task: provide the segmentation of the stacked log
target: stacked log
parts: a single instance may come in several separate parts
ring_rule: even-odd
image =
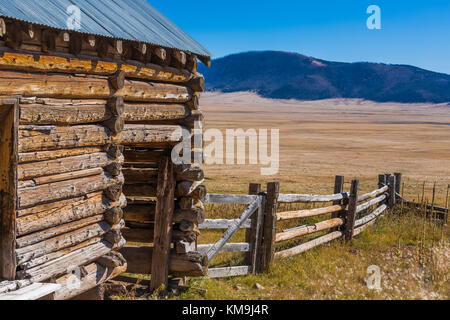
[[[10,39],[7,44],[11,47],[35,51],[31,54],[12,50],[0,53],[0,90],[4,96],[19,96],[18,163],[17,175],[18,179],[16,233],[17,278],[35,281],[55,281],[62,283],[70,277],[69,267],[80,267],[84,274],[80,289],[74,290],[63,288],[55,297],[66,299],[83,292],[125,270],[126,264],[118,252],[125,244],[126,240],[153,244],[158,164],[162,154],[166,154],[185,137],[195,136],[195,122],[203,122],[203,116],[199,108],[199,93],[204,89],[204,79],[197,71],[197,56],[179,51],[159,48],[135,49],[125,45],[122,52],[103,39],[94,39],[94,45],[87,46],[81,36],[70,35],[70,41],[64,40],[62,32],[56,35],[37,29],[35,37],[16,43]],[[204,220],[202,200],[206,192],[201,183],[204,177],[200,167],[190,166],[177,172],[177,198],[173,221],[172,241],[176,244],[188,244],[192,250],[176,251],[174,272],[180,275],[186,270],[194,274],[205,273],[204,259],[193,252],[198,234],[198,224]],[[64,54],[54,52],[64,47]],[[189,265],[194,265],[194,271],[189,271]],[[139,59],[135,62],[120,59]],[[75,56],[82,53],[84,58]],[[96,58],[85,58],[90,55]]]

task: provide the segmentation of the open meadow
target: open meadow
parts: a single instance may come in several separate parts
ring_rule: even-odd
[[[201,106],[205,116],[205,129],[216,128],[225,133],[225,129],[280,129],[280,172],[273,176],[261,176],[260,165],[205,165],[206,183],[209,192],[222,193],[247,193],[249,182],[262,183],[273,181],[281,181],[281,192],[324,194],[329,194],[333,189],[335,175],[344,175],[346,179],[346,187],[348,191],[350,179],[360,179],[362,191],[368,191],[376,185],[378,174],[385,173],[402,172],[404,179],[404,191],[407,198],[412,200],[422,193],[423,182],[426,182],[426,196],[431,201],[432,184],[436,182],[438,192],[436,203],[444,205],[447,186],[450,182],[450,105],[444,104],[437,105],[417,104],[379,103],[360,100],[335,99],[303,102],[294,100],[275,100],[260,98],[256,94],[243,92],[223,94],[217,93],[205,93],[201,99]]]
[[[440,105],[376,103],[359,100],[327,100],[307,102],[271,100],[249,93],[235,93],[225,94],[207,93],[201,99],[206,121],[205,129],[217,128],[225,133],[225,129],[274,128],[280,129],[280,169],[278,175],[261,177],[260,166],[240,165],[205,165],[206,184],[210,193],[248,193],[248,182],[261,183],[280,181],[282,193],[331,194],[333,189],[335,175],[345,175],[345,191],[349,190],[351,179],[360,179],[362,191],[367,192],[376,188],[378,173],[403,172],[404,197],[411,200],[432,202],[432,186],[436,182],[435,204],[445,205],[447,189],[450,179],[450,105]],[[222,279],[194,278],[188,283],[192,287],[179,298],[188,299],[448,299],[450,290],[449,282],[450,264],[449,227],[439,225],[424,216],[423,211],[408,209],[400,206],[393,213],[387,212],[378,222],[348,244],[337,241],[290,258],[276,260],[269,273]],[[238,218],[244,206],[207,205],[207,218]],[[242,254],[224,253],[213,260],[211,267],[223,267],[243,264]],[[381,291],[369,290],[366,285],[367,267],[377,265],[381,270]],[[214,243],[219,239],[223,231],[203,231],[198,243]],[[277,230],[315,222],[315,217],[277,224]],[[278,210],[295,210],[312,207],[313,205],[281,205]],[[302,239],[276,245],[278,249],[290,247],[308,240]],[[244,230],[233,235],[231,242],[244,242]],[[255,289],[256,282],[263,286],[263,290]]]

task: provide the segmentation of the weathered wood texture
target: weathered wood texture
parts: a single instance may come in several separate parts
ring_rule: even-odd
[[[245,252],[249,253],[252,252],[252,247],[253,247],[251,243],[227,243],[220,251],[220,253],[225,252]],[[200,244],[202,245],[197,245],[197,251],[201,253],[205,253],[205,255],[210,248],[214,245],[212,244]]]
[[[296,255],[302,253],[322,244],[327,243],[335,239],[337,239],[343,236],[343,233],[339,231],[335,231],[335,232],[330,233],[307,242],[295,247],[278,252],[275,254],[276,258],[284,258]]]
[[[152,259],[151,272],[152,276],[150,290],[156,290],[162,286],[164,286],[163,292],[167,289],[168,281],[170,251],[170,247],[172,239],[172,221],[175,204],[174,202],[175,188],[175,181],[173,164],[169,156],[165,156],[161,158],[158,175],[157,198],[155,213],[155,221],[154,244],[152,255]]]
[[[95,74],[98,75],[113,75],[122,70],[127,78],[136,78],[140,79],[183,83],[189,81],[191,75],[189,71],[168,67],[164,67],[154,64],[147,64],[144,66],[100,60],[96,58],[94,64],[92,59],[87,59],[58,55],[51,55],[53,56],[34,54],[28,54],[13,52],[2,52],[0,55],[0,69],[9,70],[18,70],[34,72],[51,73]]]
[[[280,197],[279,190],[280,184],[277,182],[267,183],[267,193],[265,207],[264,218],[263,239],[261,247],[261,271],[265,272],[268,271],[273,261],[275,252],[276,226],[277,214],[276,216],[277,206],[277,201]]]
[[[344,231],[345,241],[349,241],[352,239],[353,235],[355,219],[356,215],[359,184],[359,180],[353,180],[351,186],[348,209],[345,218]]]
[[[18,148],[17,144],[18,132],[18,120],[19,114],[17,105],[0,105],[0,200],[0,278],[7,280],[14,280],[16,272],[16,261],[14,252],[15,248],[16,228],[16,215],[18,199],[17,192],[18,187],[17,182],[17,156]]]
[[[159,144],[166,147],[181,142],[183,138],[183,134],[189,136],[189,131],[181,126],[175,125],[149,125],[127,124],[116,142],[121,145],[136,147],[151,147]]]
[[[331,215],[331,218],[337,218],[341,217],[342,218],[345,212],[345,203],[346,199],[342,199],[344,200],[337,200],[333,201],[333,206],[341,206],[341,210],[337,211],[333,211]],[[344,187],[345,177],[343,176],[337,176],[335,177],[334,194],[336,194],[343,193]],[[337,230],[332,230],[335,231]]]
[[[102,146],[95,146],[93,147],[78,148],[68,149],[63,149],[47,151],[41,151],[31,152],[19,153],[19,163],[26,163],[44,161],[76,156],[103,152],[105,148]]]
[[[261,204],[261,200],[257,197],[244,211],[241,215],[239,219],[234,220],[233,224],[230,226],[217,243],[210,248],[207,253],[208,261],[211,261],[220,251],[231,238],[241,227],[244,223],[258,208]]]
[[[128,228],[122,229],[122,233],[126,240],[130,242],[141,243],[150,244],[148,243],[153,243],[154,239],[154,230],[153,226],[142,226],[138,227],[132,226],[132,228]],[[179,230],[173,230],[172,235],[172,240],[175,242],[181,241],[192,242],[196,241],[199,234],[197,231],[183,232]]]
[[[208,269],[207,267],[208,263],[206,255],[195,252],[191,252],[187,254],[176,254],[175,250],[170,252],[169,267],[169,274],[176,276],[202,276],[206,275]],[[123,255],[127,262],[128,266],[127,272],[141,274],[151,274],[151,269],[153,257],[153,247],[138,247],[126,246],[119,251]]]
[[[376,209],[370,214],[362,218],[355,221],[355,228],[357,228],[375,219],[383,213],[387,208],[387,206],[386,205],[382,205]]]
[[[395,193],[399,195],[401,195],[402,183],[402,173],[394,173],[395,179]],[[400,202],[401,200],[400,198],[396,196],[396,202]]]
[[[60,285],[51,283],[34,283],[27,286],[21,288],[16,291],[4,294],[0,294],[0,300],[5,301],[27,301],[40,300],[44,300],[52,294],[61,287]]]
[[[114,110],[106,100],[92,100],[46,99],[38,98],[34,104],[23,104],[20,108],[20,123],[25,124],[48,125],[70,125],[96,123],[104,122],[115,116],[122,116],[127,123],[157,122],[166,121],[178,122],[184,119],[188,120],[191,114],[190,110],[187,106],[180,104],[157,104],[153,103],[130,104],[131,103],[123,104],[119,110],[116,105]]]
[[[71,266],[75,268],[89,263],[110,252],[112,248],[112,245],[105,241],[74,251],[55,260],[50,261],[36,267],[18,272],[17,275],[20,279],[28,278],[35,282],[44,281],[56,276],[61,275],[67,272],[69,267]]]
[[[251,272],[252,267],[248,265],[248,266],[227,267],[219,268],[213,268],[208,270],[208,277],[211,278],[221,278],[230,277],[241,276],[246,275],[252,272],[252,270]]]
[[[132,80],[126,80],[123,89],[116,91],[110,85],[108,79],[99,77],[47,74],[38,74],[7,71],[3,71],[0,75],[0,92],[8,96],[20,95],[27,97],[60,98],[81,99],[106,99],[115,94],[123,97],[124,101],[137,102],[153,102],[184,103],[190,101],[192,96],[192,91],[187,87],[179,85],[159,83],[154,83]]]
[[[106,152],[99,152],[97,153],[93,153],[70,157],[61,158],[57,160],[49,160],[32,163],[20,164],[18,167],[18,180],[24,180],[38,177],[55,175],[89,169],[105,167],[117,160],[111,158]]]
[[[65,234],[36,243],[26,247],[20,248],[16,250],[17,260],[19,264],[55,251],[75,245],[94,237],[102,236],[111,230],[111,225],[105,222],[99,222],[75,230]],[[44,234],[43,238],[45,238]]]
[[[387,195],[382,195],[378,197],[367,202],[357,206],[356,213],[359,213],[371,207],[372,206],[377,204],[383,201],[387,198]]]
[[[252,220],[248,219],[242,222],[238,219],[230,219],[232,220],[224,219],[205,219],[205,221],[199,225],[199,229],[227,229],[237,224],[241,225],[240,226],[239,229],[248,229],[252,228]]]
[[[111,268],[106,268],[97,263],[92,263],[82,267],[86,274],[81,279],[72,274],[64,275],[56,279],[56,282],[63,285],[61,289],[55,292],[54,299],[57,300],[67,300],[76,296],[107,281],[116,277],[125,272],[127,268],[127,264]],[[76,284],[75,289],[71,286],[67,286],[67,283],[72,283]]]
[[[246,243],[252,244],[252,248],[250,252],[246,253],[245,258],[245,264],[250,265],[251,267],[251,273],[256,273],[259,271],[260,259],[260,247],[262,242],[263,232],[264,208],[265,202],[265,198],[262,198],[261,204],[257,211],[251,216],[251,229],[246,230],[245,239]],[[249,195],[258,195],[261,191],[261,184],[249,184]]]
[[[327,207],[314,209],[313,209],[293,211],[281,212],[277,212],[277,221],[282,221],[292,219],[311,217],[321,215],[340,212],[340,211],[345,210],[346,205],[335,205]]]
[[[167,146],[175,144],[181,141],[183,137],[183,132],[189,132],[181,126],[171,125],[125,125],[123,132],[117,137],[112,137],[110,130],[103,126],[99,125],[78,125],[80,126],[60,127],[49,128],[48,130],[19,130],[19,151],[22,153],[28,153],[32,151],[41,151],[54,149],[102,146],[114,143],[129,146],[136,146],[151,147],[159,144]]]
[[[390,176],[389,177],[389,188],[388,192],[389,196],[388,201],[388,205],[389,209],[393,209],[395,205],[396,201],[396,195],[395,191],[396,187],[396,176],[392,175]]]
[[[280,194],[278,198],[278,202],[281,203],[299,203],[322,202],[329,202],[346,199],[349,195],[349,193],[339,193],[341,194],[327,195],[319,195],[297,194]]]
[[[126,206],[126,200],[123,194],[117,203],[104,197],[101,192],[97,192],[82,197],[54,203],[54,207],[47,210],[24,216],[18,217],[17,222],[17,234],[20,236],[31,234],[35,232],[44,230],[67,223],[90,217],[95,215],[104,213],[112,208],[117,207],[122,208]]]
[[[29,188],[21,189],[19,192],[19,207],[24,208],[39,204],[57,200],[61,200],[69,198],[82,196],[87,194],[106,189],[110,186],[119,184],[123,184],[124,181],[123,176],[113,177],[103,173],[102,174],[88,177],[52,183]]]
[[[388,186],[384,186],[379,189],[373,191],[369,193],[362,195],[358,197],[358,202],[366,201],[366,200],[377,197],[379,195],[388,191]]]
[[[286,232],[276,234],[276,242],[280,242],[290,240],[302,236],[334,228],[344,225],[344,220],[341,218],[332,218],[332,219],[320,222],[300,228],[291,230]]]
[[[248,195],[218,194],[214,194],[208,193],[205,199],[204,200],[205,203],[214,204],[251,204],[257,197],[258,196],[252,195]]]

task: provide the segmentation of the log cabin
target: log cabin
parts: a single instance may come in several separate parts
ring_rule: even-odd
[[[204,90],[204,77],[196,71],[198,60],[209,66],[211,54],[144,0],[134,1],[55,0],[43,1],[19,0],[0,6],[0,288],[17,288],[25,284],[42,283],[60,284],[50,297],[54,299],[70,299],[90,290],[124,272],[151,274],[151,288],[156,289],[167,286],[168,276],[204,275],[207,271],[207,258],[195,250],[199,224],[204,218],[202,201],[206,194],[200,164],[174,164],[171,156],[172,150],[187,134],[194,134],[194,124],[204,121],[199,105],[199,94]],[[193,158],[202,159],[201,149],[193,149]],[[78,13],[78,28],[72,28]]]

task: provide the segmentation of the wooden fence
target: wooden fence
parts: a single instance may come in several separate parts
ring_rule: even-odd
[[[197,250],[206,254],[210,263],[219,252],[242,252],[246,254],[245,261],[246,265],[240,266],[221,268],[210,268],[208,272],[209,277],[213,278],[242,275],[258,272],[258,251],[259,253],[262,238],[263,224],[262,225],[264,210],[264,195],[260,194],[260,185],[250,185],[251,195],[236,195],[208,194],[204,203],[215,204],[241,204],[247,206],[239,218],[234,220],[214,219],[206,219],[203,224],[199,225],[199,228],[204,230],[223,229],[227,229],[218,242],[214,244],[198,245]],[[246,229],[246,242],[242,243],[227,243],[239,229]]]
[[[206,220],[199,228],[204,229],[226,229],[226,231],[216,244],[198,245],[198,250],[206,253],[210,263],[219,252],[245,252],[245,265],[236,267],[214,268],[209,270],[209,276],[213,278],[235,276],[267,271],[269,267],[275,258],[283,258],[299,254],[318,246],[340,238],[347,242],[358,235],[371,225],[388,209],[393,209],[397,202],[402,202],[415,206],[416,204],[401,198],[401,185],[402,177],[401,173],[379,175],[378,188],[368,193],[361,194],[359,188],[359,180],[352,180],[350,192],[344,192],[344,176],[336,176],[333,195],[285,194],[279,194],[279,182],[268,183],[266,192],[261,192],[261,185],[251,183],[249,195],[239,195],[207,194],[206,203],[215,204],[237,204],[248,205],[240,217],[234,220]],[[298,219],[317,217],[328,217],[321,221],[288,229],[277,233],[277,223]],[[319,203],[331,205],[318,208],[289,211],[278,211],[279,204],[307,203]],[[319,233],[319,236],[295,246],[278,251],[276,249],[277,244],[307,236],[311,237]],[[236,232],[241,229],[246,229],[246,243],[227,243]],[[442,218],[447,215],[449,209],[433,206],[434,211],[442,214]]]

